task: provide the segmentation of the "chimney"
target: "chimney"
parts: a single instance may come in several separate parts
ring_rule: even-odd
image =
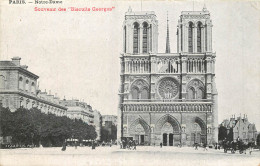
[[[23,65],[21,66],[22,68],[27,70],[28,68],[28,66],[27,65]]]
[[[20,66],[20,62],[21,58],[19,57],[13,57],[12,60],[12,64],[13,62],[16,66]]]

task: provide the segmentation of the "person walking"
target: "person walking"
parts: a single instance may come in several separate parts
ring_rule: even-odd
[[[195,150],[198,150],[198,145],[199,144],[195,143]]]
[[[136,143],[137,142],[133,141],[133,150],[136,150]]]
[[[160,148],[162,148],[162,143],[160,143]]]
[[[66,138],[62,146],[62,150],[61,148],[62,151],[66,151],[66,147],[67,145]]]
[[[205,150],[208,151],[207,148],[207,144],[205,143],[203,144],[204,152]]]
[[[95,149],[95,143],[96,142],[92,141],[92,150]]]

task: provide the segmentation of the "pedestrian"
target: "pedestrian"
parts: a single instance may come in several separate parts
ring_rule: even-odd
[[[205,143],[203,144],[204,150],[205,152],[205,150],[208,151],[207,148],[207,144]]]
[[[66,148],[67,144],[66,140],[65,140],[62,146],[62,150],[61,148],[62,151],[66,151]]]
[[[199,144],[195,143],[195,150],[198,150],[198,145]]]
[[[96,142],[92,141],[92,150],[95,149],[95,143]]]
[[[125,149],[125,140],[123,138],[122,143],[123,149]]]
[[[133,141],[133,150],[136,150],[136,143],[137,142]]]
[[[160,148],[162,148],[162,143],[160,143]]]

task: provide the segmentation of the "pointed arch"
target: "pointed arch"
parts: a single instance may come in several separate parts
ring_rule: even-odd
[[[201,118],[197,117],[196,117],[194,121],[196,122],[194,123],[196,123],[200,126],[201,130],[201,134],[205,135],[206,133],[206,124],[205,123]]]
[[[149,134],[150,132],[150,127],[143,119],[139,118],[138,118],[130,125],[129,134],[131,135],[135,134],[135,127],[140,124],[143,128],[145,132],[145,134]]]
[[[124,32],[124,53],[126,53],[126,45],[127,41],[126,43],[127,39],[127,35],[126,26],[124,26],[123,32],[124,30],[123,34]]]
[[[135,100],[144,99],[148,99],[149,97],[149,85],[145,80],[141,79],[138,79],[136,80],[131,84],[130,93],[132,97],[132,99],[137,99]]]
[[[160,134],[161,134],[161,130],[163,127],[165,123],[170,123],[173,128],[173,133],[180,133],[181,130],[180,125],[176,118],[169,114],[165,114],[167,115],[162,116],[157,122],[155,126],[155,133]]]
[[[202,28],[202,23],[199,21],[197,24],[197,52],[201,52],[202,42],[202,30],[201,32]]]
[[[193,29],[194,25],[193,22],[189,22],[188,25],[188,52],[191,53],[193,52]]]
[[[189,87],[187,93],[188,93],[188,97],[186,98],[191,99],[195,99],[195,89],[193,87]]]
[[[143,53],[148,53],[148,23],[147,22],[143,22],[142,27],[143,25],[143,39],[142,43],[143,41],[142,45],[143,49],[142,47]]]
[[[133,53],[139,53],[139,32],[140,24],[136,22],[134,22],[133,25]]]
[[[187,90],[188,94],[187,98],[190,99],[204,99],[205,97],[205,88],[204,84],[201,80],[197,79],[192,79],[187,85]]]

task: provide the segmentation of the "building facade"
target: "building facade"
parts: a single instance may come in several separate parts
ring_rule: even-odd
[[[60,103],[62,105],[68,109],[67,112],[67,117],[71,119],[80,119],[84,122],[90,125],[94,125],[94,118],[93,111],[91,106],[84,102],[80,102],[80,101],[75,99],[69,100],[63,99],[65,100],[61,100]]]
[[[102,126],[104,126],[106,122],[110,122],[114,125],[117,126],[117,116],[113,115],[102,115]]]
[[[158,53],[158,21],[154,12],[134,12],[131,8],[126,12],[123,27],[123,52],[120,57],[121,63],[120,86],[118,114],[118,139],[127,138],[135,140],[140,144],[149,145],[159,145],[161,142],[164,145],[175,146],[179,144],[190,146],[196,143],[203,143],[212,144],[218,141],[218,129],[217,92],[215,82],[215,61],[216,55],[212,50],[212,24],[209,11],[204,7],[202,11],[183,11],[178,21],[177,34],[177,53],[170,53],[168,17],[167,20],[167,28],[166,49],[165,53]]]
[[[246,114],[243,118],[240,116],[236,118],[235,119],[235,115],[233,115],[230,119],[230,120],[227,119],[223,121],[220,125],[226,128],[226,135],[234,141],[236,142],[238,139],[238,138],[244,142],[249,142],[258,140],[257,139],[257,130],[255,126],[255,124],[249,122]]]
[[[57,96],[51,95],[51,93],[47,94],[47,91],[43,92],[38,88],[37,79],[40,77],[27,70],[28,66],[22,65],[20,63],[21,57],[15,57],[10,61],[0,61],[0,104],[4,107],[8,107],[12,112],[21,107],[27,108],[29,109],[34,107],[41,109],[42,112],[47,113],[52,113],[58,116],[65,116],[67,112],[67,108],[59,104],[59,99]]]

